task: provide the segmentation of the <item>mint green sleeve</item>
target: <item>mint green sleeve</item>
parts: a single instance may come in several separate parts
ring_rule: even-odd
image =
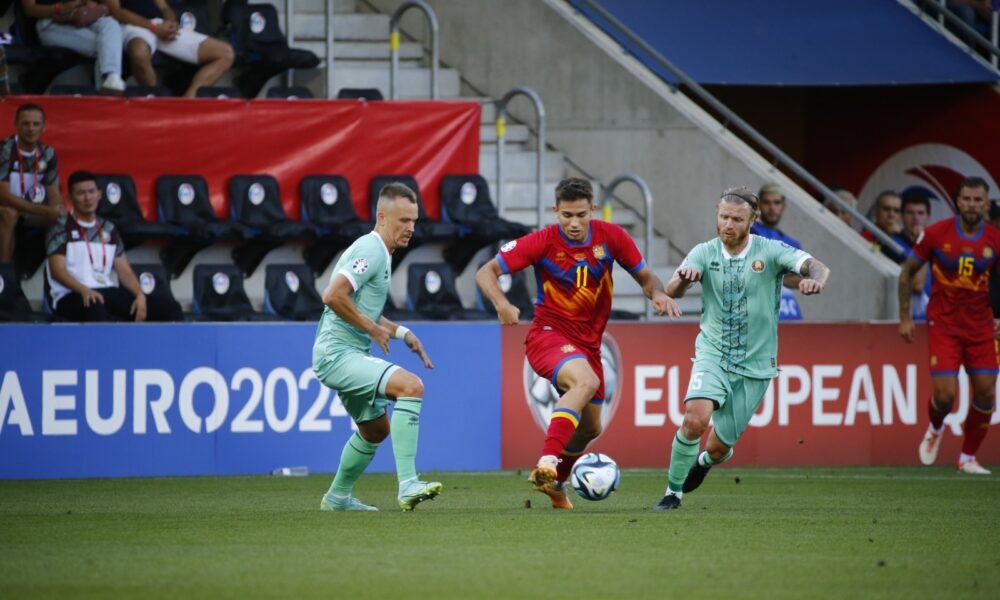
[[[810,258],[812,258],[810,254],[800,249],[795,248],[783,242],[769,239],[765,240],[769,247],[771,259],[777,266],[780,273],[799,273],[803,263]]]
[[[365,239],[360,243],[355,243],[347,251],[341,267],[334,275],[338,273],[345,276],[351,283],[355,291],[359,289],[375,275],[382,272],[385,262],[383,249]]]
[[[702,243],[695,246],[684,259],[678,268],[694,268],[703,274],[706,270],[706,261],[708,246],[706,243]]]

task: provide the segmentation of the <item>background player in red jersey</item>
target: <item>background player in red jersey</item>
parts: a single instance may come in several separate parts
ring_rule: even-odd
[[[662,283],[651,271],[631,238],[620,226],[592,219],[595,208],[593,190],[588,180],[568,177],[557,185],[553,210],[559,222],[504,245],[496,257],[477,271],[476,280],[486,298],[492,302],[503,325],[517,325],[520,311],[507,300],[498,283],[499,276],[534,266],[538,290],[534,317],[525,343],[527,358],[537,374],[550,380],[562,394],[552,414],[541,456],[529,479],[539,491],[549,495],[554,508],[573,508],[565,493],[564,484],[575,461],[601,432],[601,405],[604,400],[604,385],[600,351],[601,342],[612,304],[612,269],[615,261],[631,273],[659,315],[680,316],[681,312],[675,301],[666,295]]]
[[[931,262],[933,285],[927,312],[929,352],[933,391],[929,406],[930,424],[918,450],[921,462],[927,466],[935,462],[944,428],[943,420],[950,412],[957,394],[959,368],[963,364],[972,381],[973,397],[964,426],[964,440],[958,463],[958,471],[974,474],[990,474],[976,461],[975,454],[987,433],[995,403],[995,390],[998,368],[995,312],[990,299],[990,280],[1000,249],[1000,231],[987,223],[984,218],[988,210],[988,184],[980,177],[968,177],[961,183],[956,199],[958,216],[940,221],[926,228],[902,267],[899,279],[900,334],[908,343],[913,341],[914,324],[910,314],[911,282],[916,272],[926,262]]]

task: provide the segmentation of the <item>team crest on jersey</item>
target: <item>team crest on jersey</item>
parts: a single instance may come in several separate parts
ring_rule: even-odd
[[[561,347],[561,351],[565,353],[569,353],[577,351],[576,350],[575,346],[571,344],[566,344]]]
[[[357,258],[353,263],[351,268],[353,272],[358,274],[362,274],[368,270],[369,264],[367,260],[363,258]]]
[[[942,247],[942,251],[946,253],[950,253],[952,248],[950,243],[944,243]]]
[[[931,355],[930,358],[930,366],[933,367],[937,365],[938,360],[936,355]]]
[[[983,256],[988,259],[992,257],[993,256],[993,252],[992,248],[988,247],[985,247],[983,251]]]
[[[755,273],[759,273],[763,271],[765,267],[764,262],[758,259],[759,260],[754,260],[751,264],[751,268]]]
[[[517,241],[513,240],[508,242],[501,247],[501,252],[505,253],[510,251],[516,247]]]
[[[606,255],[606,250],[603,244],[594,247],[592,251],[595,259],[600,260],[604,259]]]

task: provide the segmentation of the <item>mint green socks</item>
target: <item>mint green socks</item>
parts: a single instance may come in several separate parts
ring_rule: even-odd
[[[422,403],[420,398],[408,397],[399,397],[395,404],[390,421],[390,432],[398,479],[400,483],[417,478],[415,459],[417,449],[421,407]]]
[[[673,442],[668,473],[668,492],[680,494],[686,477],[698,455],[700,439],[686,440],[678,429]]]
[[[329,491],[333,495],[343,497],[350,496],[354,485],[372,460],[379,445],[368,442],[361,438],[356,431],[349,439],[343,449],[339,465],[334,479]]]

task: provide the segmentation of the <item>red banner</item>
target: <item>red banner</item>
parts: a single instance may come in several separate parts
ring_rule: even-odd
[[[155,181],[162,174],[200,174],[207,180],[213,206],[221,217],[228,218],[228,179],[236,174],[270,174],[278,180],[286,213],[295,220],[299,217],[299,181],[309,174],[340,174],[348,179],[356,209],[361,219],[370,219],[368,184],[378,174],[408,174],[416,177],[425,206],[431,218],[440,218],[439,187],[443,175],[479,172],[479,131],[481,110],[478,103],[442,101],[364,102],[353,100],[256,100],[83,98],[42,96],[9,98],[0,103],[0,121],[12,128],[16,107],[29,101],[43,106],[47,116],[47,128],[42,140],[57,150],[62,184],[73,170],[84,169],[97,173],[127,173],[133,177],[146,219],[156,220]]]
[[[995,86],[972,86],[902,86],[872,90],[865,88],[841,90],[825,94],[811,94],[807,108],[809,133],[806,139],[805,166],[821,180],[842,185],[857,195],[861,212],[867,211],[878,194],[885,190],[914,193],[928,198],[931,204],[932,222],[954,214],[953,197],[964,176],[981,176],[990,184],[990,198],[998,197],[997,184],[1000,180],[1000,154],[996,150],[1000,127],[1000,95]]]
[[[917,342],[907,345],[899,337],[894,324],[781,324],[779,332],[781,373],[773,382],[753,420],[736,447],[733,464],[768,466],[819,465],[918,465],[917,448],[927,426],[927,401],[931,392],[925,332],[921,327]],[[609,454],[625,467],[664,467],[668,465],[671,441],[680,424],[698,327],[694,324],[610,324],[603,349],[606,387],[611,401],[605,408],[605,432],[590,448]],[[540,453],[553,397],[545,380],[539,382],[523,357],[527,325],[502,330],[502,467],[511,469],[532,466]],[[956,463],[961,445],[961,426],[970,402],[967,379],[963,376],[956,408],[946,421],[947,429],[938,458],[940,464]],[[1000,440],[987,438],[978,456],[986,464],[1000,462]]]

